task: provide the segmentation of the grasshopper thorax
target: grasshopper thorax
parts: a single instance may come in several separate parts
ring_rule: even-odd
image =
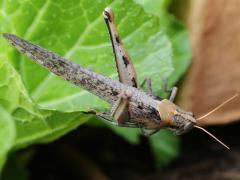
[[[157,106],[157,110],[159,113],[163,126],[168,127],[179,135],[187,132],[192,129],[195,124],[196,124],[196,120],[193,113],[185,111],[180,108],[172,102],[166,99],[165,99],[161,101],[160,100]]]

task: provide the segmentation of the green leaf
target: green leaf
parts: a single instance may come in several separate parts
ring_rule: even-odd
[[[79,126],[81,124],[87,121],[89,117],[85,117],[81,112],[66,112],[66,113],[54,111],[55,110],[49,111],[51,110],[46,110],[41,112],[41,116],[42,115],[46,117],[39,118],[37,117],[32,119],[32,121],[28,123],[22,123],[18,121],[16,121],[17,127],[17,131],[18,135],[15,141],[14,148],[15,149],[17,149],[25,147],[30,144],[41,143],[45,143],[50,142],[56,139]]]
[[[173,16],[169,14],[169,22],[167,30],[167,33],[170,38],[172,43],[173,55],[173,65],[175,70],[174,71],[169,78],[169,84],[172,86],[177,83],[177,82],[187,70],[191,62],[192,57],[191,48],[189,40],[189,35],[183,24]]]
[[[160,17],[161,16],[168,16],[167,11],[169,6],[171,2],[171,0],[150,0],[152,1],[146,0],[133,0],[137,3],[141,4],[147,12],[148,12],[155,15]],[[165,19],[160,19],[163,20]]]
[[[1,60],[0,63],[0,130],[0,143],[1,147],[0,152],[0,168],[3,164],[5,159],[8,152],[12,149],[17,149],[25,147],[28,145],[36,143],[44,143],[52,141],[67,133],[81,124],[87,121],[89,117],[87,117],[80,112],[61,112],[54,110],[48,110],[40,109],[38,105],[33,102],[28,95],[23,85],[20,77],[13,67],[6,61]]]
[[[139,143],[139,139],[140,131],[139,129],[126,128],[122,127],[117,127],[109,125],[110,128],[117,134],[123,137],[129,141],[129,142],[133,144],[137,144]]]
[[[150,144],[152,148],[153,153],[155,157],[156,163],[157,161],[157,166],[161,166],[159,167],[165,166],[173,159],[177,157],[179,152],[179,147],[180,143],[179,142],[179,138],[171,132],[167,130],[160,130],[160,132],[150,137]]]
[[[4,164],[6,159],[6,155],[13,145],[15,137],[15,128],[12,117],[11,116],[0,104],[0,148],[0,173],[2,168]]]
[[[145,11],[158,17],[162,25],[165,29],[164,33],[165,32],[171,42],[172,51],[173,55],[172,60],[174,70],[170,76],[168,78],[168,84],[171,86],[175,85],[177,82],[182,76],[185,73],[191,62],[192,55],[191,50],[189,39],[189,35],[186,29],[183,24],[183,23],[176,19],[173,15],[168,12],[168,8],[171,3],[171,0],[155,0],[151,1],[145,0],[135,0],[136,2],[140,4],[144,7]]]

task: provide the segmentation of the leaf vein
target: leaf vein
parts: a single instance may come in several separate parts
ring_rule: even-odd
[[[48,8],[50,4],[50,0],[47,0],[45,4],[40,8],[38,13],[37,15],[32,22],[29,27],[26,31],[24,35],[24,38],[30,38],[32,34],[37,26],[41,19],[47,11]]]
[[[82,42],[83,42],[88,33],[94,26],[95,25],[101,20],[102,16],[102,14],[100,14],[92,23],[87,26],[82,34],[81,33],[78,39],[74,45],[69,49],[68,53],[67,53],[63,56],[66,58],[70,58],[71,56]],[[47,81],[47,82],[52,78],[55,76],[51,73],[48,73],[50,74],[46,76],[39,85],[40,86],[36,87],[32,94],[38,94],[35,92],[40,92],[43,88],[44,90],[44,85],[48,83],[44,82]],[[39,94],[40,95],[36,95],[33,97],[37,98],[41,95]]]

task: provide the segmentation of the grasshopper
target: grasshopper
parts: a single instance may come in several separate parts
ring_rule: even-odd
[[[114,125],[122,127],[136,128],[140,128],[144,136],[149,136],[157,132],[162,128],[168,128],[179,135],[187,132],[193,128],[199,128],[207,133],[224,146],[229,149],[228,147],[215,137],[200,126],[197,126],[197,120],[192,112],[185,111],[175,104],[173,102],[177,93],[177,87],[172,88],[169,100],[162,98],[153,94],[151,86],[151,79],[146,79],[141,86],[138,86],[136,72],[132,62],[122,42],[115,24],[113,12],[110,8],[106,8],[103,13],[103,16],[107,25],[114,53],[116,66],[118,71],[119,81],[114,80],[110,78],[94,72],[80,66],[50,51],[25,40],[13,34],[5,33],[3,35],[18,51],[33,59],[33,61],[39,64],[57,75],[74,84],[92,93],[111,104],[112,106],[110,113],[99,113],[95,111],[85,112],[88,113],[93,113]],[[146,84],[149,91],[145,92],[140,88]],[[206,116],[199,118],[200,119],[205,118]],[[235,96],[228,100],[229,101],[235,97]],[[223,104],[216,108],[216,109],[223,105]],[[214,111],[207,114],[208,115]]]

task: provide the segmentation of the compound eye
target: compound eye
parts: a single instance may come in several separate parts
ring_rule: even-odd
[[[193,112],[187,112],[187,114],[193,117],[194,117],[194,116]]]
[[[190,121],[186,123],[184,127],[184,131],[186,132],[192,129],[194,125],[194,123]]]

